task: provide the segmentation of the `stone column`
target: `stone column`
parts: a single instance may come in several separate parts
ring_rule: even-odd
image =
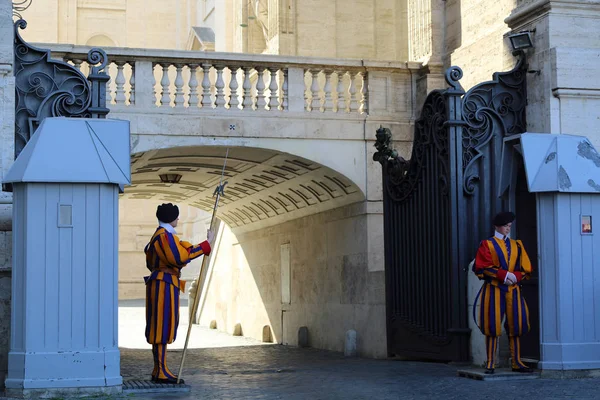
[[[13,40],[12,3],[4,0],[0,5],[0,179],[2,179],[14,161],[14,139],[15,81],[12,70],[13,60]],[[12,193],[0,192],[0,387],[4,387],[4,381],[8,368],[7,356],[9,351],[10,329],[11,272],[12,258]]]

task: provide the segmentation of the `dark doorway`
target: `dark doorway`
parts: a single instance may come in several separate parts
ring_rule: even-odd
[[[522,292],[528,305],[529,310],[531,330],[521,338],[521,356],[528,359],[539,360],[540,354],[539,306],[539,280],[538,259],[536,195],[528,191],[525,170],[521,159],[515,190],[515,211],[517,218],[516,225],[517,233],[516,238],[522,240],[524,246],[530,258],[532,264],[533,270],[531,279],[523,281],[522,286]]]

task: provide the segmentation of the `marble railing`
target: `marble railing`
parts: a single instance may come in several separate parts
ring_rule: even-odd
[[[143,106],[170,107],[176,109],[187,109],[194,112],[240,110],[251,112],[262,112],[279,113],[287,111],[300,112],[350,114],[368,114],[368,70],[363,60],[342,60],[266,55],[117,48],[105,48],[109,58],[108,72],[111,79],[107,88],[107,103],[126,107]],[[43,44],[39,47],[51,48],[53,58],[59,58],[76,66],[86,75],[89,68],[85,59],[90,48],[85,46]]]

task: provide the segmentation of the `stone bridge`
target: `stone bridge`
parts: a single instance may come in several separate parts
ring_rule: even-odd
[[[230,149],[226,170],[229,182],[219,215],[230,227],[250,230],[362,201],[381,201],[380,169],[372,160],[375,131],[381,124],[392,128],[395,140],[408,142],[399,145],[401,152],[411,146],[417,76],[422,66],[418,63],[395,63],[279,56],[115,48],[108,48],[110,80],[109,87],[110,117],[131,121],[133,185],[125,190],[125,198],[184,202],[208,211],[213,209],[212,193],[222,168],[226,147]],[[39,45],[52,49],[53,57],[73,63],[85,73],[88,47],[64,45]],[[161,182],[160,175],[181,174],[178,184]]]

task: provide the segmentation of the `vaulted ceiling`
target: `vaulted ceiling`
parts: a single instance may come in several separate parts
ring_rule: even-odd
[[[224,177],[227,183],[219,204],[218,217],[231,227],[243,230],[251,230],[281,223],[293,219],[321,212],[363,200],[365,196],[355,184],[331,169],[302,158],[269,150],[243,147],[229,148]],[[132,185],[125,188],[123,198],[154,200],[158,202],[186,203],[212,213],[214,202],[213,194],[220,180],[227,149],[223,147],[184,147],[155,150],[132,155]],[[178,183],[161,183],[160,174],[178,174],[182,176]]]

